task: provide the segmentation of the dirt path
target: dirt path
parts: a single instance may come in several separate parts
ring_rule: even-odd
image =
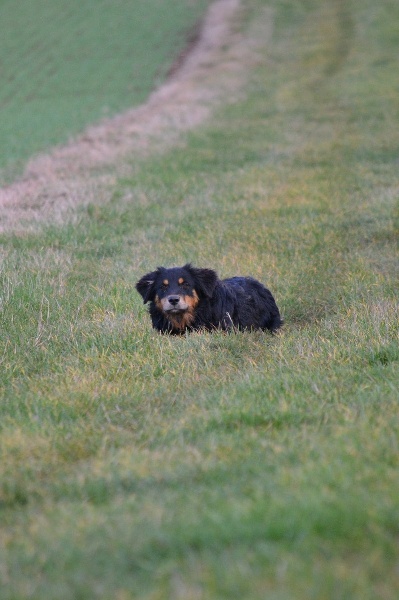
[[[41,223],[60,223],[73,217],[76,207],[85,204],[106,201],[110,187],[126,166],[128,159],[165,150],[178,143],[182,133],[194,128],[206,120],[217,105],[233,99],[244,89],[247,73],[251,65],[259,59],[258,50],[270,33],[270,15],[263,13],[257,24],[257,33],[245,36],[237,27],[241,6],[240,0],[217,0],[211,6],[206,16],[202,30],[197,41],[168,81],[152,94],[145,104],[88,128],[83,134],[64,146],[55,148],[52,152],[34,157],[28,164],[21,179],[9,186],[0,190],[0,232],[20,233],[37,230]]]

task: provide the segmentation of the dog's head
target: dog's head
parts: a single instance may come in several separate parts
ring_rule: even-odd
[[[156,271],[144,275],[136,284],[136,288],[143,298],[144,303],[154,302],[156,307],[172,324],[176,329],[183,329],[191,323],[195,315],[195,309],[203,297],[210,298],[213,294],[217,280],[217,275],[214,270],[194,268],[190,263],[184,266],[170,268],[158,267]]]

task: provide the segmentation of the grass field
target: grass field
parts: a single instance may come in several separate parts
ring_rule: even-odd
[[[153,88],[163,80],[168,70],[185,45],[188,34],[202,16],[208,0],[150,0],[117,1],[107,0],[23,0],[16,2],[6,0],[0,3],[0,34],[1,76],[0,99],[1,118],[0,125],[0,167],[4,172],[4,177],[9,178],[19,171],[24,161],[33,154],[65,141],[88,124],[142,102]]]
[[[108,203],[81,209],[78,222],[28,235],[2,236],[1,353],[0,572],[2,600],[146,599],[395,600],[399,593],[398,233],[399,227],[399,113],[397,67],[399,4],[391,0],[323,0],[246,0],[242,27],[248,26],[265,6],[271,9],[274,31],[243,98],[219,112],[208,126],[189,135],[181,147],[137,165],[115,187]],[[222,276],[251,273],[271,288],[287,322],[282,333],[192,334],[178,339],[156,335],[133,284],[142,274],[160,264],[180,264],[186,261],[216,268]]]

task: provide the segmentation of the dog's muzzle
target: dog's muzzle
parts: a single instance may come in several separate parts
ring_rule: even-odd
[[[180,295],[171,295],[166,297],[161,300],[163,310],[166,312],[177,313],[185,311],[188,309],[188,305]]]

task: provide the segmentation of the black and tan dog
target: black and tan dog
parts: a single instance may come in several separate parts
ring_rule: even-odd
[[[180,334],[187,330],[242,329],[267,329],[274,333],[283,323],[277,306],[271,292],[258,281],[250,277],[236,277],[220,280],[214,270],[203,268],[196,268],[187,263],[184,267],[160,268],[143,276],[136,284],[136,288],[142,296],[145,303],[150,302],[149,310],[153,327],[163,333]]]

